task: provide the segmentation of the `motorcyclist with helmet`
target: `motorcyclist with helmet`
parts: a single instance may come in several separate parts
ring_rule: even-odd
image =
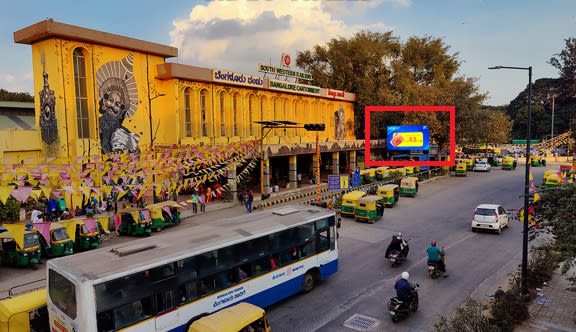
[[[402,258],[406,258],[408,254],[409,250],[409,248],[408,244],[403,238],[401,233],[396,233],[398,234],[394,234],[390,243],[387,248],[385,255],[385,258],[389,258],[390,252],[393,251],[397,251]]]
[[[435,240],[431,240],[431,245],[427,248],[428,260],[428,264],[435,264],[437,267],[439,271],[443,272],[443,277],[447,277],[446,269],[444,259],[445,253],[443,249],[439,249],[437,246],[437,242]]]
[[[399,299],[403,302],[409,310],[413,311],[413,302],[415,298],[416,293],[414,285],[409,282],[409,273],[405,271],[401,273],[401,278],[397,280],[394,287],[396,291],[397,297]]]

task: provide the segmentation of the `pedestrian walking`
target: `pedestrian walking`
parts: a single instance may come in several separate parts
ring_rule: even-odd
[[[205,212],[206,202],[206,198],[205,200],[206,195],[205,193],[201,193],[198,198],[198,200],[200,208],[200,212]]]
[[[252,191],[248,191],[246,197],[245,201],[246,203],[246,208],[249,213],[251,213],[253,208],[253,195]]]
[[[198,196],[195,191],[194,191],[191,196],[191,200],[193,212],[193,214],[196,214],[198,212],[198,208],[199,200]]]

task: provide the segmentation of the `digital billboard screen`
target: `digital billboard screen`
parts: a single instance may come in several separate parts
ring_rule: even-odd
[[[429,143],[430,139],[429,134],[429,129],[427,125],[396,125],[396,126],[387,126],[387,146],[388,150],[429,150]]]

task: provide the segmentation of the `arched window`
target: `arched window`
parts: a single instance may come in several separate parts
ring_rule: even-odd
[[[87,86],[86,63],[86,58],[81,48],[76,48],[73,53],[74,76],[75,94],[76,117],[77,123],[77,136],[81,139],[90,138],[90,127],[88,103]]]
[[[239,99],[239,94],[237,93],[236,92],[233,96],[233,136],[238,136],[238,125]]]
[[[219,99],[220,119],[220,132],[221,136],[226,136],[225,116],[225,94],[222,90],[219,95]]]
[[[185,136],[187,137],[191,137],[192,135],[192,125],[191,118],[192,120],[191,113],[191,90],[190,88],[186,88],[184,94],[184,104],[185,126],[184,124],[185,132]]]
[[[200,110],[201,118],[202,136],[204,137],[208,136],[207,112],[207,108],[206,104],[207,100],[207,91],[205,90],[201,90],[200,93]]]

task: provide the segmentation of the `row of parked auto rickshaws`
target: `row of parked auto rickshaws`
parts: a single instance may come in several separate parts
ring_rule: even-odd
[[[450,171],[456,176],[466,176],[468,171],[470,171],[474,169],[475,162],[475,158],[460,158],[462,159],[457,159],[455,165],[450,168]],[[501,170],[513,170],[517,167],[517,163],[516,159],[510,156],[504,156],[500,162],[495,159],[489,164],[492,166],[501,166]],[[544,163],[545,166],[545,160]]]
[[[400,185],[396,184],[387,184],[377,187],[375,194],[369,194],[365,191],[356,190],[347,193],[342,196],[342,200],[340,212],[342,216],[349,217],[353,217],[358,221],[364,221],[369,223],[373,223],[383,217],[385,207],[392,208],[397,204],[401,196],[415,197],[418,190],[418,177],[407,176],[400,179]]]
[[[165,227],[180,224],[180,210],[182,206],[172,200],[149,205],[142,209],[134,208],[128,208],[119,210],[112,216],[108,214],[103,214],[91,216],[82,216],[56,222],[47,222],[7,224],[0,228],[0,256],[2,264],[24,267],[30,266],[34,267],[41,263],[41,257],[51,258],[69,255],[74,253],[98,248],[101,243],[102,235],[115,231],[119,235],[144,236],[150,236],[153,231],[160,231]]]

